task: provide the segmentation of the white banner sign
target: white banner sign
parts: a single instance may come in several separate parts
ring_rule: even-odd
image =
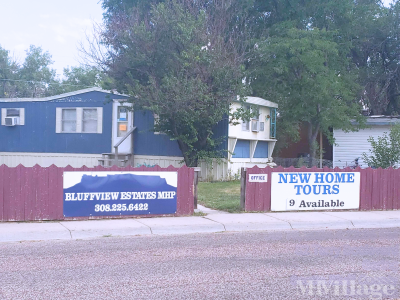
[[[273,172],[271,176],[271,211],[318,210],[353,209],[358,209],[360,200],[360,172]]]

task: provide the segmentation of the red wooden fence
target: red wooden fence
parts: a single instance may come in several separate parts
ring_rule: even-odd
[[[21,165],[11,168],[1,164],[0,168],[0,221],[21,221],[44,220],[60,220],[64,219],[63,212],[63,171],[178,171],[177,202],[177,211],[176,215],[189,215],[193,213],[194,207],[193,182],[194,178],[194,169],[185,166],[178,169],[171,166],[167,168],[162,168],[158,166],[148,168],[143,166],[138,168],[129,167],[121,168],[114,166],[110,168],[105,168],[100,166],[92,168],[85,167],[75,168],[68,166],[64,168],[60,167],[52,166],[46,168],[36,165],[33,167],[25,167]],[[92,218],[106,218],[104,217],[89,217]],[[86,219],[84,218],[74,218],[77,219]]]
[[[349,168],[341,169],[337,168],[331,169],[326,167],[322,169],[316,167],[310,168],[303,167],[299,168],[290,167],[286,168],[281,167],[273,168],[268,167],[264,168],[255,167],[246,169],[245,211],[271,211],[271,173],[274,172],[360,172],[360,210],[387,210],[400,209],[400,169],[373,169],[369,168],[365,169],[358,168],[354,169]],[[249,174],[268,174],[268,182],[260,183],[248,182]]]

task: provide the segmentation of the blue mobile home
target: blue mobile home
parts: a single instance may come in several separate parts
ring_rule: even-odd
[[[150,112],[132,111],[126,101],[129,96],[107,92],[96,87],[45,98],[36,98],[0,99],[1,116],[0,137],[0,164],[15,166],[19,164],[30,166],[37,164],[44,166],[54,164],[61,167],[68,165],[75,167],[87,166],[92,167],[100,164],[107,165],[115,160],[115,153],[117,148],[119,164],[131,164],[135,166],[139,164],[158,165],[165,167],[169,165],[178,166],[182,165],[182,155],[176,141],[172,141],[164,134],[154,132],[154,115]],[[277,104],[260,98],[248,97],[247,102],[260,107],[260,115],[258,119],[254,119],[236,126],[223,122],[216,128],[216,135],[225,137],[224,148],[230,151],[224,164],[216,165],[213,170],[218,172],[212,176],[219,178],[224,178],[242,166],[264,165],[270,162],[273,148],[276,141],[274,133],[274,115]],[[202,168],[209,173],[210,167],[203,163]],[[234,102],[231,109],[237,109],[239,103]]]

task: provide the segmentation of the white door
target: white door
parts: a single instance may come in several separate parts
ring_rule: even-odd
[[[116,152],[115,151],[114,145],[121,141],[121,140],[133,126],[133,113],[131,109],[132,104],[123,102],[119,102],[115,100],[113,102],[113,115],[112,138],[112,153]],[[119,145],[118,149],[118,153],[123,154],[128,154],[132,153],[132,145],[133,133],[128,137]]]

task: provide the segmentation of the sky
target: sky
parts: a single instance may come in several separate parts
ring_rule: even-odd
[[[52,56],[54,63],[50,66],[57,70],[57,74],[61,75],[64,67],[71,66],[79,66],[81,59],[79,56],[78,46],[79,42],[85,40],[85,32],[90,34],[94,22],[100,23],[102,20],[102,15],[103,11],[99,0],[0,0],[0,10],[1,14],[0,23],[0,46],[5,49],[10,51],[10,53],[18,62],[22,63],[26,55],[25,51],[31,45],[40,46],[44,51],[48,51]]]
[[[61,76],[64,67],[79,66],[81,60],[78,48],[79,43],[85,40],[85,33],[90,34],[92,28],[94,23],[101,23],[102,19],[102,10],[100,0],[0,0],[0,10],[1,14],[0,21],[0,46],[5,49],[10,51],[11,55],[21,64],[26,56],[25,51],[31,45],[40,46],[44,51],[48,51],[52,56],[54,62],[51,67],[57,70],[57,74]],[[384,4],[388,5],[392,0],[383,0]]]

